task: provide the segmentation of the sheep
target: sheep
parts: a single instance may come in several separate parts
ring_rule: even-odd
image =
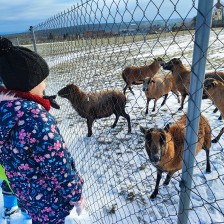
[[[154,99],[154,106],[152,112],[156,111],[155,110],[157,100],[163,96],[164,96],[164,99],[161,105],[162,106],[164,105],[168,96],[168,93],[171,91],[176,95],[178,99],[178,103],[180,103],[178,92],[176,87],[175,83],[171,74],[165,74],[167,75],[162,74],[158,74],[151,78],[146,78],[143,83],[143,88],[142,88],[145,93],[147,100],[146,106],[146,110],[145,114],[148,114],[148,109],[149,103],[151,99]]]
[[[224,97],[223,99],[224,93],[224,84],[223,82],[213,78],[207,78],[204,82],[203,99],[207,99],[208,98],[213,101],[216,106],[221,112],[221,116],[224,116]],[[218,142],[220,138],[224,132],[224,128],[222,128],[220,132],[216,138],[211,141],[214,143]]]
[[[183,161],[185,130],[187,117],[184,114],[177,122],[172,125],[168,125],[163,129],[159,129],[153,128],[149,130],[140,126],[140,131],[144,134],[145,138],[145,146],[149,159],[153,166],[155,166],[157,170],[157,176],[155,188],[153,192],[150,197],[152,199],[156,197],[158,193],[159,185],[163,172],[167,172],[166,178],[163,185],[168,185],[174,173],[182,168]],[[206,118],[201,115],[199,125],[198,138],[196,146],[196,155],[200,152],[202,148],[206,151],[206,172],[211,172],[211,168],[209,158],[209,150],[211,146],[211,129],[209,124]]]
[[[182,110],[183,108],[184,101],[186,97],[189,93],[190,77],[191,70],[189,70],[183,65],[182,61],[178,58],[173,58],[168,62],[163,64],[163,69],[172,71],[172,74],[178,90],[180,92],[181,96],[181,107],[177,110]]]
[[[70,101],[72,106],[77,112],[80,116],[87,119],[88,134],[87,135],[89,138],[92,134],[92,126],[95,119],[97,119],[112,116],[110,115],[115,114],[116,118],[112,126],[113,129],[116,125],[120,115],[122,116],[127,120],[128,124],[128,133],[131,133],[130,117],[125,111],[126,98],[124,94],[117,90],[106,90],[98,92],[92,93],[87,93],[83,91],[77,86],[73,84],[70,84],[58,91],[58,95],[64,98],[66,98]]]
[[[224,72],[218,71],[213,71],[215,72],[210,72],[205,74],[205,79],[209,78],[213,78],[220,81],[224,83]],[[214,113],[216,113],[218,110],[218,108],[216,107],[213,112]],[[220,115],[218,119],[218,120],[222,120],[222,115]]]
[[[131,85],[137,85],[142,84],[144,79],[147,77],[151,77],[151,78],[159,71],[161,67],[165,62],[159,56],[158,58],[154,58],[154,61],[149,65],[142,66],[138,67],[134,66],[130,66],[125,68],[122,73],[122,77],[126,84],[126,85],[123,90],[124,95],[125,94],[128,87],[131,92],[134,96],[134,93],[131,87]]]

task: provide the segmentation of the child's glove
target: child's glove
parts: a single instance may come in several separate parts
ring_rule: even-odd
[[[85,200],[83,196],[81,196],[80,200],[74,203],[75,208],[76,206],[76,211],[78,215],[80,215],[85,206]]]

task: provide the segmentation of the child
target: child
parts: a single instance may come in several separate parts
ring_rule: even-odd
[[[13,46],[11,42],[5,38],[0,38],[0,75],[6,88],[0,89],[0,163],[4,168],[12,189],[18,199],[20,206],[26,210],[33,220],[32,224],[63,224],[65,218],[70,212],[75,205],[79,214],[83,199],[81,198],[83,180],[76,170],[71,156],[66,147],[55,120],[49,112],[50,108],[50,100],[43,98],[43,92],[46,87],[45,80],[49,73],[49,69],[47,64],[44,59],[34,52],[26,48]]]

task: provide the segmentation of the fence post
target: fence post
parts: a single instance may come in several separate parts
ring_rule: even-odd
[[[32,35],[32,39],[34,51],[37,53],[36,42],[35,35],[34,31],[33,26],[32,27],[31,25],[29,29]]]
[[[196,20],[195,40],[194,47],[192,66],[189,95],[188,110],[188,118],[187,123],[185,140],[184,147],[184,158],[181,181],[180,186],[180,196],[178,216],[178,224],[187,224],[189,210],[191,189],[192,187],[192,182],[193,168],[195,160],[195,154],[197,138],[201,104],[202,93],[203,89],[202,88],[204,80],[206,60],[207,51],[209,39],[211,23],[213,3],[213,0],[199,0],[198,5],[198,10]]]
[[[17,46],[21,45],[20,44],[19,39],[20,38],[16,37],[17,42]]]

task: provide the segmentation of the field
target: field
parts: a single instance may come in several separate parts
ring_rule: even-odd
[[[169,186],[161,186],[158,197],[154,200],[150,200],[149,197],[155,185],[156,171],[149,161],[144,149],[144,139],[139,129],[139,125],[146,127],[162,127],[169,122],[175,122],[178,117],[187,112],[187,101],[182,112],[178,112],[179,107],[176,97],[170,94],[166,104],[160,109],[161,99],[157,104],[157,112],[145,115],[146,100],[140,86],[134,86],[135,96],[128,92],[126,111],[131,115],[132,134],[127,134],[127,122],[121,117],[114,131],[111,127],[114,117],[97,120],[94,124],[93,131],[94,135],[90,138],[86,137],[87,131],[86,120],[79,117],[67,100],[59,98],[57,99],[61,106],[61,111],[52,110],[59,124],[68,146],[74,156],[78,167],[85,180],[84,194],[87,200],[87,209],[92,219],[92,223],[176,223],[177,219],[179,196],[179,183],[181,176],[181,172],[176,173]],[[174,35],[161,36],[157,39],[149,38],[137,40],[129,38],[122,40],[104,42],[97,40],[88,40],[84,46],[66,42],[60,45],[51,44],[53,55],[45,56],[51,68],[51,75],[49,79],[47,94],[54,94],[65,85],[72,82],[78,85],[85,91],[91,91],[114,88],[122,90],[124,83],[121,77],[122,68],[129,65],[140,65],[151,62],[153,57],[162,57],[167,61],[174,57],[181,57],[183,63],[190,67],[192,60],[193,44],[191,32]],[[213,223],[224,222],[224,199],[222,193],[224,189],[223,164],[224,159],[223,148],[223,137],[220,142],[212,145],[211,152],[212,174],[205,174],[205,153],[201,152],[198,156],[195,164],[189,223]],[[206,71],[223,70],[222,57],[224,53],[222,40],[224,36],[223,31],[215,30],[211,33]],[[209,119],[212,130],[212,134],[216,136],[224,122],[217,119],[219,115],[212,112],[214,108],[210,100],[203,100],[201,112]],[[60,50],[64,48],[64,52],[59,54]],[[153,108],[151,102],[149,108]],[[85,218],[81,222],[85,223]]]
[[[140,86],[133,86],[134,96],[128,91],[126,110],[131,117],[132,133],[127,135],[127,122],[121,117],[115,130],[110,128],[116,116],[98,120],[93,124],[93,137],[86,137],[87,131],[86,120],[82,118],[76,113],[67,100],[57,97],[57,101],[61,106],[60,110],[51,109],[57,121],[68,147],[75,159],[77,168],[83,176],[85,181],[84,194],[86,201],[86,209],[88,213],[76,219],[77,223],[96,223],[109,224],[122,223],[126,224],[133,223],[147,224],[152,223],[177,223],[181,171],[176,173],[168,186],[160,186],[158,197],[154,200],[149,199],[155,185],[156,170],[150,163],[144,148],[144,139],[139,129],[140,125],[148,128],[157,127],[162,128],[167,123],[176,121],[182,114],[187,113],[187,100],[182,111],[178,111],[179,105],[175,96],[170,93],[166,105],[160,108],[161,98],[157,103],[156,111],[152,113],[152,101],[149,107],[149,114],[145,115],[146,98]],[[177,35],[169,34],[158,36],[141,38],[133,37],[124,37],[100,40],[85,40],[74,42],[53,43],[37,46],[38,50],[47,61],[51,69],[51,73],[48,81],[47,94],[55,94],[63,87],[69,83],[74,83],[79,86],[85,91],[98,91],[104,89],[118,89],[122,91],[124,83],[121,77],[122,70],[129,65],[143,65],[151,62],[154,57],[163,57],[166,61],[178,56],[188,68],[191,64],[194,42],[191,32],[184,32]],[[218,143],[212,144],[211,157],[212,172],[208,174],[205,170],[205,154],[204,150],[197,156],[194,170],[189,223],[224,223],[224,185],[223,166],[224,158],[223,147],[224,141],[222,137]],[[211,32],[206,71],[224,70],[223,60],[224,52],[223,44],[220,40],[224,39],[223,30],[216,29]],[[224,123],[218,120],[220,113],[213,114],[214,107],[210,100],[203,100],[201,111],[208,119],[212,128],[212,136],[216,136],[219,132]],[[87,219],[88,214],[92,221]]]

